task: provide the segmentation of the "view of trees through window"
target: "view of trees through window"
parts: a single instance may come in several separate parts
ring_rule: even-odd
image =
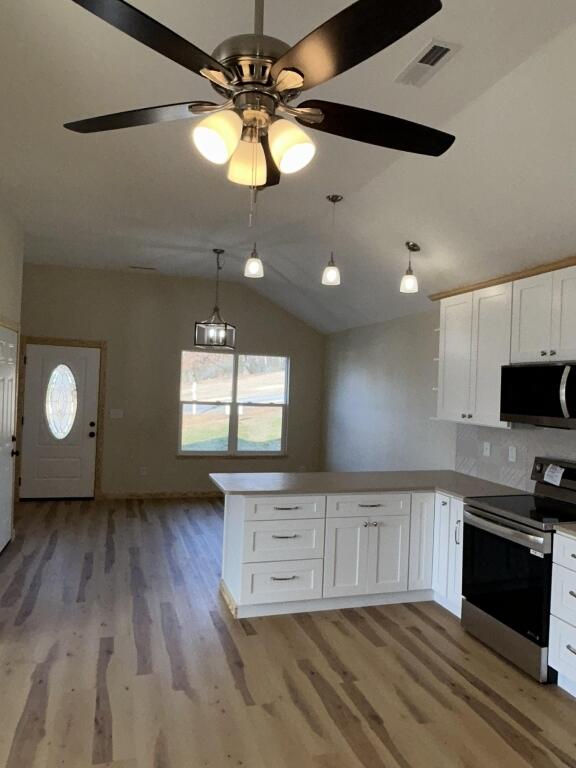
[[[180,451],[194,453],[259,453],[282,452],[285,448],[285,432],[287,399],[288,359],[280,356],[240,355],[185,350],[182,355],[180,397],[181,413]]]

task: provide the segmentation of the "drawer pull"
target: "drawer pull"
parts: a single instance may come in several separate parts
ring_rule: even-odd
[[[358,504],[359,508],[380,508],[384,506],[383,504],[379,503],[375,503],[369,504],[371,503],[367,503],[363,504]]]
[[[277,535],[273,534],[272,537],[274,539],[282,539],[280,540],[287,539],[294,539],[298,538],[298,534],[286,535]]]
[[[569,644],[566,647],[568,651],[575,655],[576,655],[576,649]]]
[[[270,580],[278,582],[285,581],[291,581],[297,579],[297,575],[291,575],[293,576],[285,577],[278,577],[272,576]]]
[[[570,590],[568,594],[574,598],[576,598],[576,591],[572,590]]]
[[[302,508],[299,506],[282,506],[284,507],[279,506],[275,506],[274,509],[276,511],[294,511],[299,510]]]

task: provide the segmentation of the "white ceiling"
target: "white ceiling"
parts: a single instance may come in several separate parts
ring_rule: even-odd
[[[572,0],[532,3],[527,14],[525,0],[444,0],[444,11],[395,46],[309,94],[391,113],[447,129],[458,135],[456,145],[441,159],[410,156],[316,133],[317,157],[307,169],[260,196],[260,249],[267,266],[266,278],[249,284],[321,330],[334,331],[426,309],[425,294],[576,252],[576,133],[576,93],[566,85],[576,66],[576,6]],[[61,129],[65,121],[131,108],[215,96],[208,84],[103,23],[68,0],[20,0],[2,8],[0,87],[2,98],[0,185],[3,196],[25,225],[28,262],[125,269],[131,264],[153,265],[162,273],[207,276],[214,268],[207,249],[222,245],[229,253],[224,278],[239,279],[251,237],[247,227],[248,191],[226,182],[225,172],[204,162],[189,145],[190,124],[181,122],[95,135],[76,135]],[[251,29],[252,0],[133,0],[141,8],[210,52],[224,37]],[[266,0],[266,32],[292,42],[348,4],[347,0],[319,0],[315,2]],[[462,51],[422,89],[394,84],[396,76],[433,37],[463,45]],[[320,287],[319,278],[329,247],[329,206],[323,198],[329,192],[341,192],[337,258],[343,269],[343,286],[335,289]],[[396,289],[405,264],[403,241],[418,240],[424,249],[415,264],[423,288],[420,296],[401,296]]]

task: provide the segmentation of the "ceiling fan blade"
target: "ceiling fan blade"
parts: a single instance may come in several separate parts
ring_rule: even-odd
[[[218,110],[218,105],[205,101],[198,101],[138,109],[95,117],[65,124],[64,127],[75,132],[86,133],[100,132],[130,127],[191,118],[197,116],[190,107],[213,107]]]
[[[360,63],[400,39],[434,15],[442,8],[442,0],[358,0],[306,36],[282,56],[272,67],[272,76],[275,80],[283,70],[296,70],[304,77],[303,90],[308,89],[328,80]]]
[[[223,73],[229,80],[232,76],[225,67],[212,57],[162,24],[123,0],[72,0],[77,4],[128,35],[193,72],[200,74],[202,69],[217,71]]]
[[[323,122],[315,123],[307,122],[305,118],[297,117],[297,121],[306,127],[354,140],[392,149],[433,156],[440,156],[450,148],[455,140],[454,136],[445,132],[400,118],[368,110],[321,100],[310,100],[303,103],[298,107],[320,109],[324,116]]]
[[[273,159],[269,145],[268,135],[266,134],[261,137],[260,141],[266,158],[267,170],[267,176],[266,183],[257,188],[261,190],[266,188],[278,185],[281,179],[281,174]]]

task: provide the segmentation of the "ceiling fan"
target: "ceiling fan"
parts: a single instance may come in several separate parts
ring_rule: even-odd
[[[438,156],[449,149],[456,137],[435,129],[396,117],[364,109],[322,100],[307,100],[294,107],[291,103],[302,92],[330,80],[399,40],[442,9],[442,0],[358,0],[328,20],[291,47],[283,41],[263,34],[264,0],[255,0],[254,33],[234,36],[220,43],[211,56],[124,0],[72,0],[82,7],[143,44],[208,80],[225,101],[219,104],[205,101],[191,101],[128,111],[67,123],[65,127],[76,132],[89,133],[203,116],[193,131],[193,139],[198,151],[216,164],[228,163],[228,179],[257,189],[279,184],[281,174],[298,171],[310,162],[315,152],[314,143],[298,125],[358,141],[402,151]]]

